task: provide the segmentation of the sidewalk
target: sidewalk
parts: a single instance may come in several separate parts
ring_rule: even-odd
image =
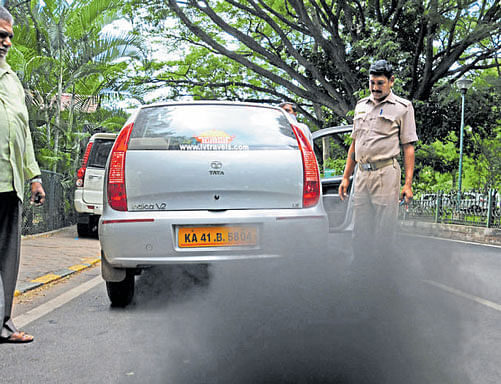
[[[76,226],[71,226],[53,232],[23,237],[21,241],[21,252],[20,269],[17,282],[15,295],[17,296],[29,290],[34,289],[91,266],[100,262],[100,244],[98,239],[90,238],[78,238]]]
[[[462,225],[436,223],[413,220],[400,221],[400,230],[409,233],[455,240],[469,241],[482,244],[501,246],[501,228],[494,228],[478,227]]]

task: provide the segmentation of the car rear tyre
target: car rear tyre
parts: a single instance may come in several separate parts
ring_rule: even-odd
[[[89,224],[89,235],[95,238],[99,238],[98,233],[99,220],[99,216],[95,215],[94,215],[90,217]]]
[[[134,295],[134,291],[135,281],[134,274],[127,273],[126,277],[123,281],[117,282],[106,281],[107,293],[109,298],[111,302],[111,306],[116,307],[124,307],[131,303]]]
[[[77,229],[78,237],[88,237],[90,234],[89,225],[86,223],[77,223]]]

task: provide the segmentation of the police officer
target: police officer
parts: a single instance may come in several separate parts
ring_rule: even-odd
[[[397,222],[399,197],[407,202],[413,197],[412,182],[414,167],[414,144],[417,140],[414,112],[411,102],[394,94],[392,90],[394,78],[391,64],[384,60],[378,60],[369,67],[369,79],[370,96],[362,99],[356,104],[352,136],[353,140],[348,152],[348,156],[342,182],[339,187],[339,194],[342,200],[346,198],[350,177],[357,166],[353,199],[354,205],[354,246],[365,243],[367,246],[364,251],[371,251],[376,244],[390,244],[393,239],[395,227]],[[403,149],[403,161],[405,169],[405,185],[401,188],[401,169],[398,161],[401,145]]]

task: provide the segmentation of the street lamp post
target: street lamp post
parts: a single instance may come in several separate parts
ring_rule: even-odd
[[[462,169],[463,151],[464,121],[464,117],[465,95],[467,91],[472,85],[473,81],[464,77],[462,77],[457,81],[457,85],[461,93],[462,102],[461,115],[460,138],[460,150],[459,165],[458,188],[458,205],[461,199],[462,177]]]

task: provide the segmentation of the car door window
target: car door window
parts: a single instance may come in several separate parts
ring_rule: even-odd
[[[103,168],[104,170],[107,160],[108,156],[113,146],[114,142],[113,140],[100,139],[96,139],[92,148],[88,161],[88,167]]]
[[[321,175],[323,202],[328,215],[330,230],[343,230],[349,228],[351,224],[351,206],[348,199],[341,201],[338,191],[345,168],[348,151],[352,141],[351,132],[351,126],[327,128],[313,133],[314,143],[314,147]],[[352,181],[347,192],[351,193]]]
[[[337,132],[317,138],[314,142],[315,146],[315,151],[321,172],[321,177],[324,178],[342,176],[344,171],[348,150],[352,140],[350,132]]]
[[[128,148],[130,150],[168,150],[191,151],[252,150],[298,150],[298,144],[290,124],[281,110],[262,107],[216,105],[190,105],[160,106],[145,108],[139,113],[132,132]]]

